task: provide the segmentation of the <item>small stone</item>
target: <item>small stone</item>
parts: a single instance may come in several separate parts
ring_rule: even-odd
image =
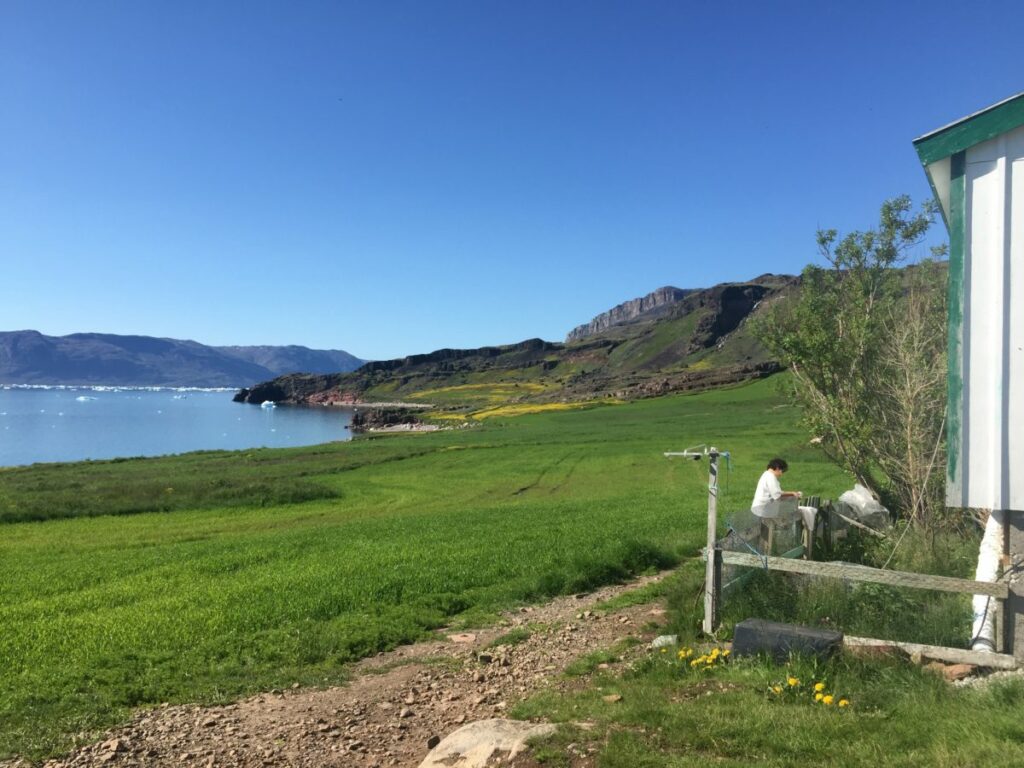
[[[441,741],[440,737],[436,735],[433,735],[428,738],[427,743],[428,750],[432,749],[438,745]]]
[[[408,707],[403,707],[399,713],[399,718],[406,718],[413,717],[414,713],[412,709]]]
[[[945,679],[950,682],[961,680],[970,676],[976,672],[976,666],[968,664],[954,664],[943,667],[942,674]]]
[[[456,633],[448,636],[449,640],[456,643],[473,643],[476,639],[476,635],[472,633]]]
[[[608,703],[616,703],[622,700],[623,697],[619,694],[609,694],[602,697],[602,700]]]
[[[105,742],[101,745],[102,749],[109,752],[114,753],[125,751],[126,747],[122,740],[114,738]]]
[[[412,705],[416,703],[416,697],[411,693],[406,696],[404,700],[405,704]]]

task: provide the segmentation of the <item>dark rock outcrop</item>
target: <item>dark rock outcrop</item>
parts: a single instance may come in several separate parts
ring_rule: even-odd
[[[362,407],[355,410],[350,425],[351,431],[358,432],[407,425],[417,425],[422,422],[411,409],[397,407]]]
[[[769,291],[767,286],[752,284],[731,284],[709,289],[705,305],[711,311],[698,322],[686,353],[691,354],[712,347],[722,338],[737,328],[748,316]]]

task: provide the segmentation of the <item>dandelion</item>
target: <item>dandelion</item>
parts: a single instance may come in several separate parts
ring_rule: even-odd
[[[840,699],[838,703],[838,707],[843,708],[848,707],[850,703],[848,699],[844,698]]]
[[[800,684],[800,680],[795,677],[791,676],[787,678],[787,682],[788,686],[792,687],[796,687]]]
[[[823,682],[819,682],[814,685],[814,691],[817,692],[821,692],[825,689],[825,685]]]
[[[724,657],[728,657],[730,655],[731,651],[730,649],[727,649],[722,652],[722,656]]]
[[[814,699],[816,702],[821,701],[824,697],[824,696],[821,692],[815,694]]]
[[[822,699],[822,703],[827,706],[830,706],[833,702],[835,698],[831,695],[825,695]]]
[[[773,685],[771,688],[772,692],[776,694],[780,694],[783,690],[781,686],[779,685]]]
[[[660,651],[663,654],[667,653],[667,649],[665,648],[661,648]]]
[[[695,668],[700,662],[700,660],[699,659],[695,659],[690,661],[690,664],[691,668]]]

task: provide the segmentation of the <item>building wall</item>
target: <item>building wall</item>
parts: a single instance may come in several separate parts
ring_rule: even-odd
[[[1024,510],[1024,125],[966,150],[963,194],[964,218],[963,267],[963,308],[960,352],[961,400],[949,406],[960,411],[949,415],[951,429],[959,428],[960,434],[950,434],[951,455],[947,499],[949,505],[979,508]]]

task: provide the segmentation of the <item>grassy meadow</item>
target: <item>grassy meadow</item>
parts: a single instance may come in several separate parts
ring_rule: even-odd
[[[436,627],[487,622],[503,607],[583,590],[682,562],[666,587],[675,630],[689,640],[695,633],[702,565],[694,559],[705,538],[707,463],[665,458],[661,453],[711,441],[734,456],[722,475],[721,512],[744,509],[767,459],[780,454],[791,462],[784,486],[834,499],[851,482],[808,444],[774,379],[735,388],[626,403],[612,402],[572,408],[491,408],[470,427],[431,433],[368,436],[352,442],[293,449],[195,453],[170,457],[0,469],[0,757],[18,754],[39,760],[126,718],[132,709],[167,702],[218,702],[296,682],[316,686],[344,681],[349,662],[421,637]],[[564,720],[595,718],[603,765],[691,765],[684,753],[734,764],[768,756],[781,766],[804,761],[813,750],[794,722],[846,739],[889,718],[933,710],[953,718],[977,710],[977,701],[945,693],[915,670],[844,669],[858,706],[835,723],[814,709],[766,709],[763,678],[779,671],[764,665],[725,671],[723,695],[693,709],[675,705],[703,695],[705,680],[680,677],[657,660],[621,678],[602,679],[566,700],[526,702],[520,712]],[[800,595],[784,584],[756,593],[812,624],[843,601],[883,628],[891,595]],[[897,604],[904,621],[892,631],[908,631],[923,603]],[[610,710],[598,694],[614,684],[628,705]],[[693,729],[732,728],[744,724],[729,738],[697,738]],[[845,754],[853,764],[883,744],[888,734],[865,742],[867,752]],[[883,703],[882,686],[899,685],[900,696]],[[734,599],[725,611],[762,610]],[[991,727],[1009,735],[1012,725],[997,718]],[[1017,701],[1015,690],[990,695]],[[937,553],[944,563],[968,561]],[[935,562],[906,564],[925,571]]]
[[[0,513],[8,522],[0,527],[0,625],[0,753],[41,756],[68,746],[71,734],[93,731],[124,718],[130,708],[163,702],[218,701],[296,681],[313,684],[343,680],[346,663],[452,622],[473,622],[504,606],[588,588],[691,557],[702,544],[706,497],[705,465],[663,458],[662,452],[709,440],[736,452],[723,503],[743,507],[767,457],[780,452],[792,461],[791,484],[829,494],[847,486],[841,473],[808,448],[774,382],[765,381],[736,389],[574,410],[488,418],[472,429],[378,437],[302,449],[199,453],[167,458],[41,466],[0,471]]]

